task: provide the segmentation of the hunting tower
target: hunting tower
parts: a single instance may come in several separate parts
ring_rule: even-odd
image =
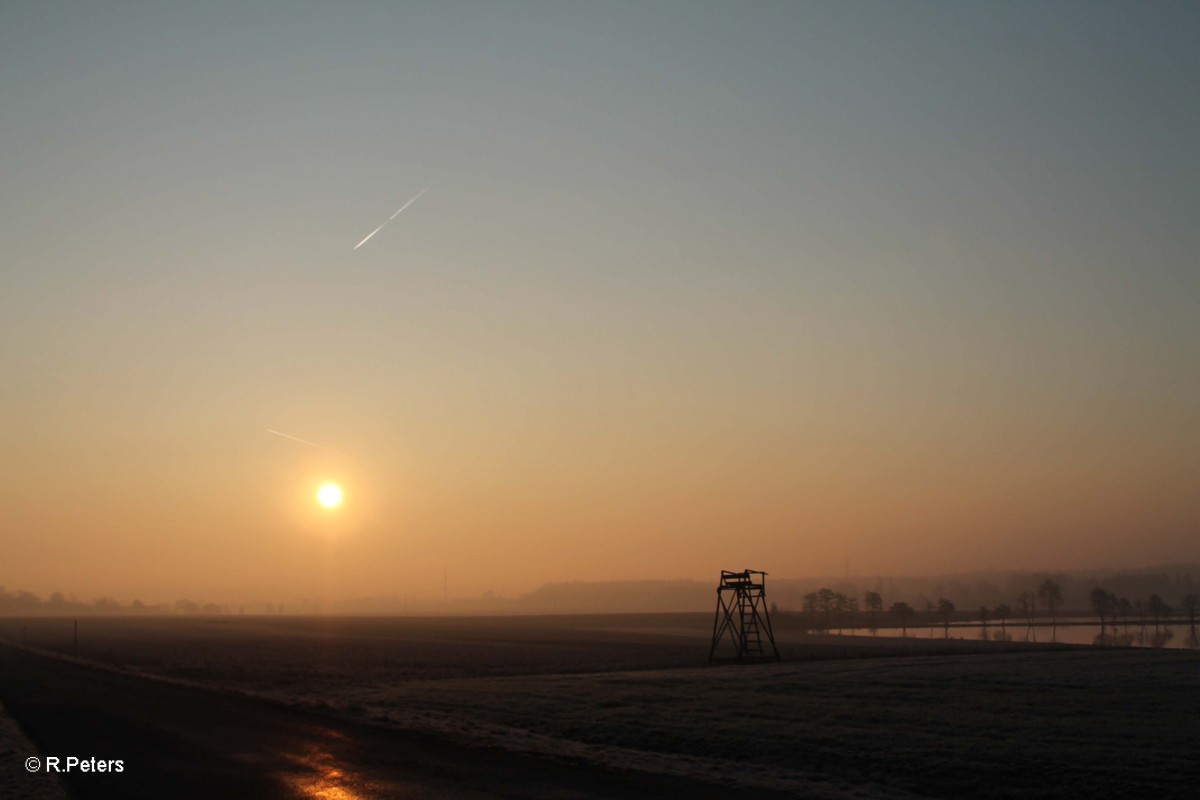
[[[718,600],[714,620],[714,626],[709,661],[730,660],[745,662],[781,660],[776,647],[765,597],[765,572],[752,570],[737,572],[722,570],[717,592]],[[728,637],[733,647],[733,656],[718,654],[722,643]]]

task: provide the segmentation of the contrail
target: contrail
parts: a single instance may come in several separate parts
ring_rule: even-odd
[[[351,249],[356,250],[369,240],[385,226],[413,203],[431,187],[427,187],[419,192],[402,206],[383,223],[369,234]]]
[[[284,433],[271,429],[265,429],[268,433],[283,437],[303,444],[322,449],[330,450],[330,448]]]

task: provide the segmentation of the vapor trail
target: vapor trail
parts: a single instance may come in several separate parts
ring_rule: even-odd
[[[419,192],[402,206],[383,223],[370,233],[351,249],[356,250],[369,240],[385,226],[418,199],[422,195],[427,191],[429,186]]]
[[[321,449],[329,450],[330,448],[281,432],[271,429],[265,429],[269,433],[282,437],[307,445]]]

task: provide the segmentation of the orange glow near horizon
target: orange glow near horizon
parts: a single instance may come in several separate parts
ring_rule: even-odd
[[[681,24],[672,5],[481,4],[468,21],[450,4],[376,4],[367,26],[322,4],[290,3],[286,26],[183,3],[64,16],[48,3],[4,5],[0,78],[5,107],[0,276],[0,554],[2,593],[166,603],[333,608],[335,602],[441,613],[444,601],[518,598],[548,583],[698,579],[751,565],[776,579],[923,576],[998,571],[1124,570],[1200,562],[1200,329],[1196,166],[1200,123],[1188,77],[1200,68],[1192,7],[1164,4],[1132,26],[1125,11],[1052,4],[962,4],[960,13],[838,4],[720,5]]]

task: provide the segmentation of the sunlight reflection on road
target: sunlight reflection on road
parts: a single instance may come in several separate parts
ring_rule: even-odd
[[[286,783],[296,792],[297,796],[314,800],[364,800],[375,795],[370,786],[364,787],[361,780],[347,774],[329,749],[314,743],[303,752],[287,754],[287,758],[298,766],[301,770],[281,776]],[[322,732],[324,738],[342,740],[343,736],[335,731],[327,730]]]

